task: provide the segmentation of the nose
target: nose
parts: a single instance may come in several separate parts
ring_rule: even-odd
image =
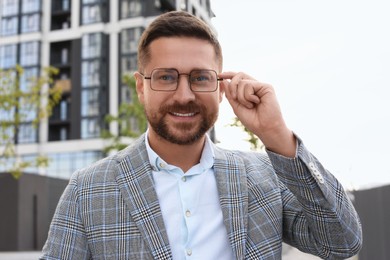
[[[189,81],[188,77],[189,76],[185,74],[181,74],[180,76],[179,74],[178,85],[177,89],[174,93],[174,97],[173,98],[180,103],[189,103],[187,102],[192,101],[195,99],[195,95],[193,91],[191,90]]]

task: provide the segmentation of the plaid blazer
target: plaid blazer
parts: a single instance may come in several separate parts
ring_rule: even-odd
[[[325,170],[313,155],[299,142],[297,159],[289,159],[269,152],[265,154],[224,150],[215,146],[215,160],[214,169],[224,221],[233,251],[237,259],[281,259],[283,241],[303,251],[328,259],[347,258],[357,253],[361,246],[362,240],[361,226],[357,215],[350,201],[337,180]],[[74,173],[58,204],[43,251],[42,259],[172,259],[169,242],[152,177],[152,169],[148,159],[144,135],[127,148],[86,168]]]

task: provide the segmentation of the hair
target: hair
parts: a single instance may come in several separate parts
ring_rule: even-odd
[[[204,21],[189,13],[182,11],[171,11],[163,14],[156,18],[146,29],[141,36],[138,47],[138,69],[142,72],[145,66],[150,60],[150,54],[149,45],[155,40],[162,37],[188,37],[200,39],[208,41],[214,48],[218,64],[222,69],[222,52],[220,44],[216,36],[212,30]]]

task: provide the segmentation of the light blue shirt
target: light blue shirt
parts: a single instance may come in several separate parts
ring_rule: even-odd
[[[210,139],[206,136],[206,141],[199,164],[195,165],[185,173],[179,168],[173,165],[169,165],[156,154],[151,148],[148,142],[148,138],[145,138],[149,159],[153,169],[153,177],[169,241],[174,260],[189,259],[209,260],[222,259],[227,260],[234,259],[233,253],[223,221],[222,211],[220,205],[216,181],[213,168],[214,162],[214,155]]]

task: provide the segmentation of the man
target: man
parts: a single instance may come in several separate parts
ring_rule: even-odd
[[[138,63],[139,71],[135,73],[137,91],[139,100],[143,104],[148,121],[148,131],[126,149],[74,174],[60,201],[51,225],[48,239],[43,249],[42,259],[252,259],[280,259],[283,241],[303,251],[328,259],[344,259],[357,253],[362,243],[361,227],[355,210],[339,183],[304,146],[301,142],[285,124],[272,86],[257,81],[244,73],[222,72],[222,55],[220,45],[210,28],[197,18],[184,12],[171,12],[160,16],[146,29],[139,42]],[[223,150],[215,146],[205,134],[217,120],[219,104],[224,93],[237,116],[248,129],[258,136],[267,148],[267,154]]]

